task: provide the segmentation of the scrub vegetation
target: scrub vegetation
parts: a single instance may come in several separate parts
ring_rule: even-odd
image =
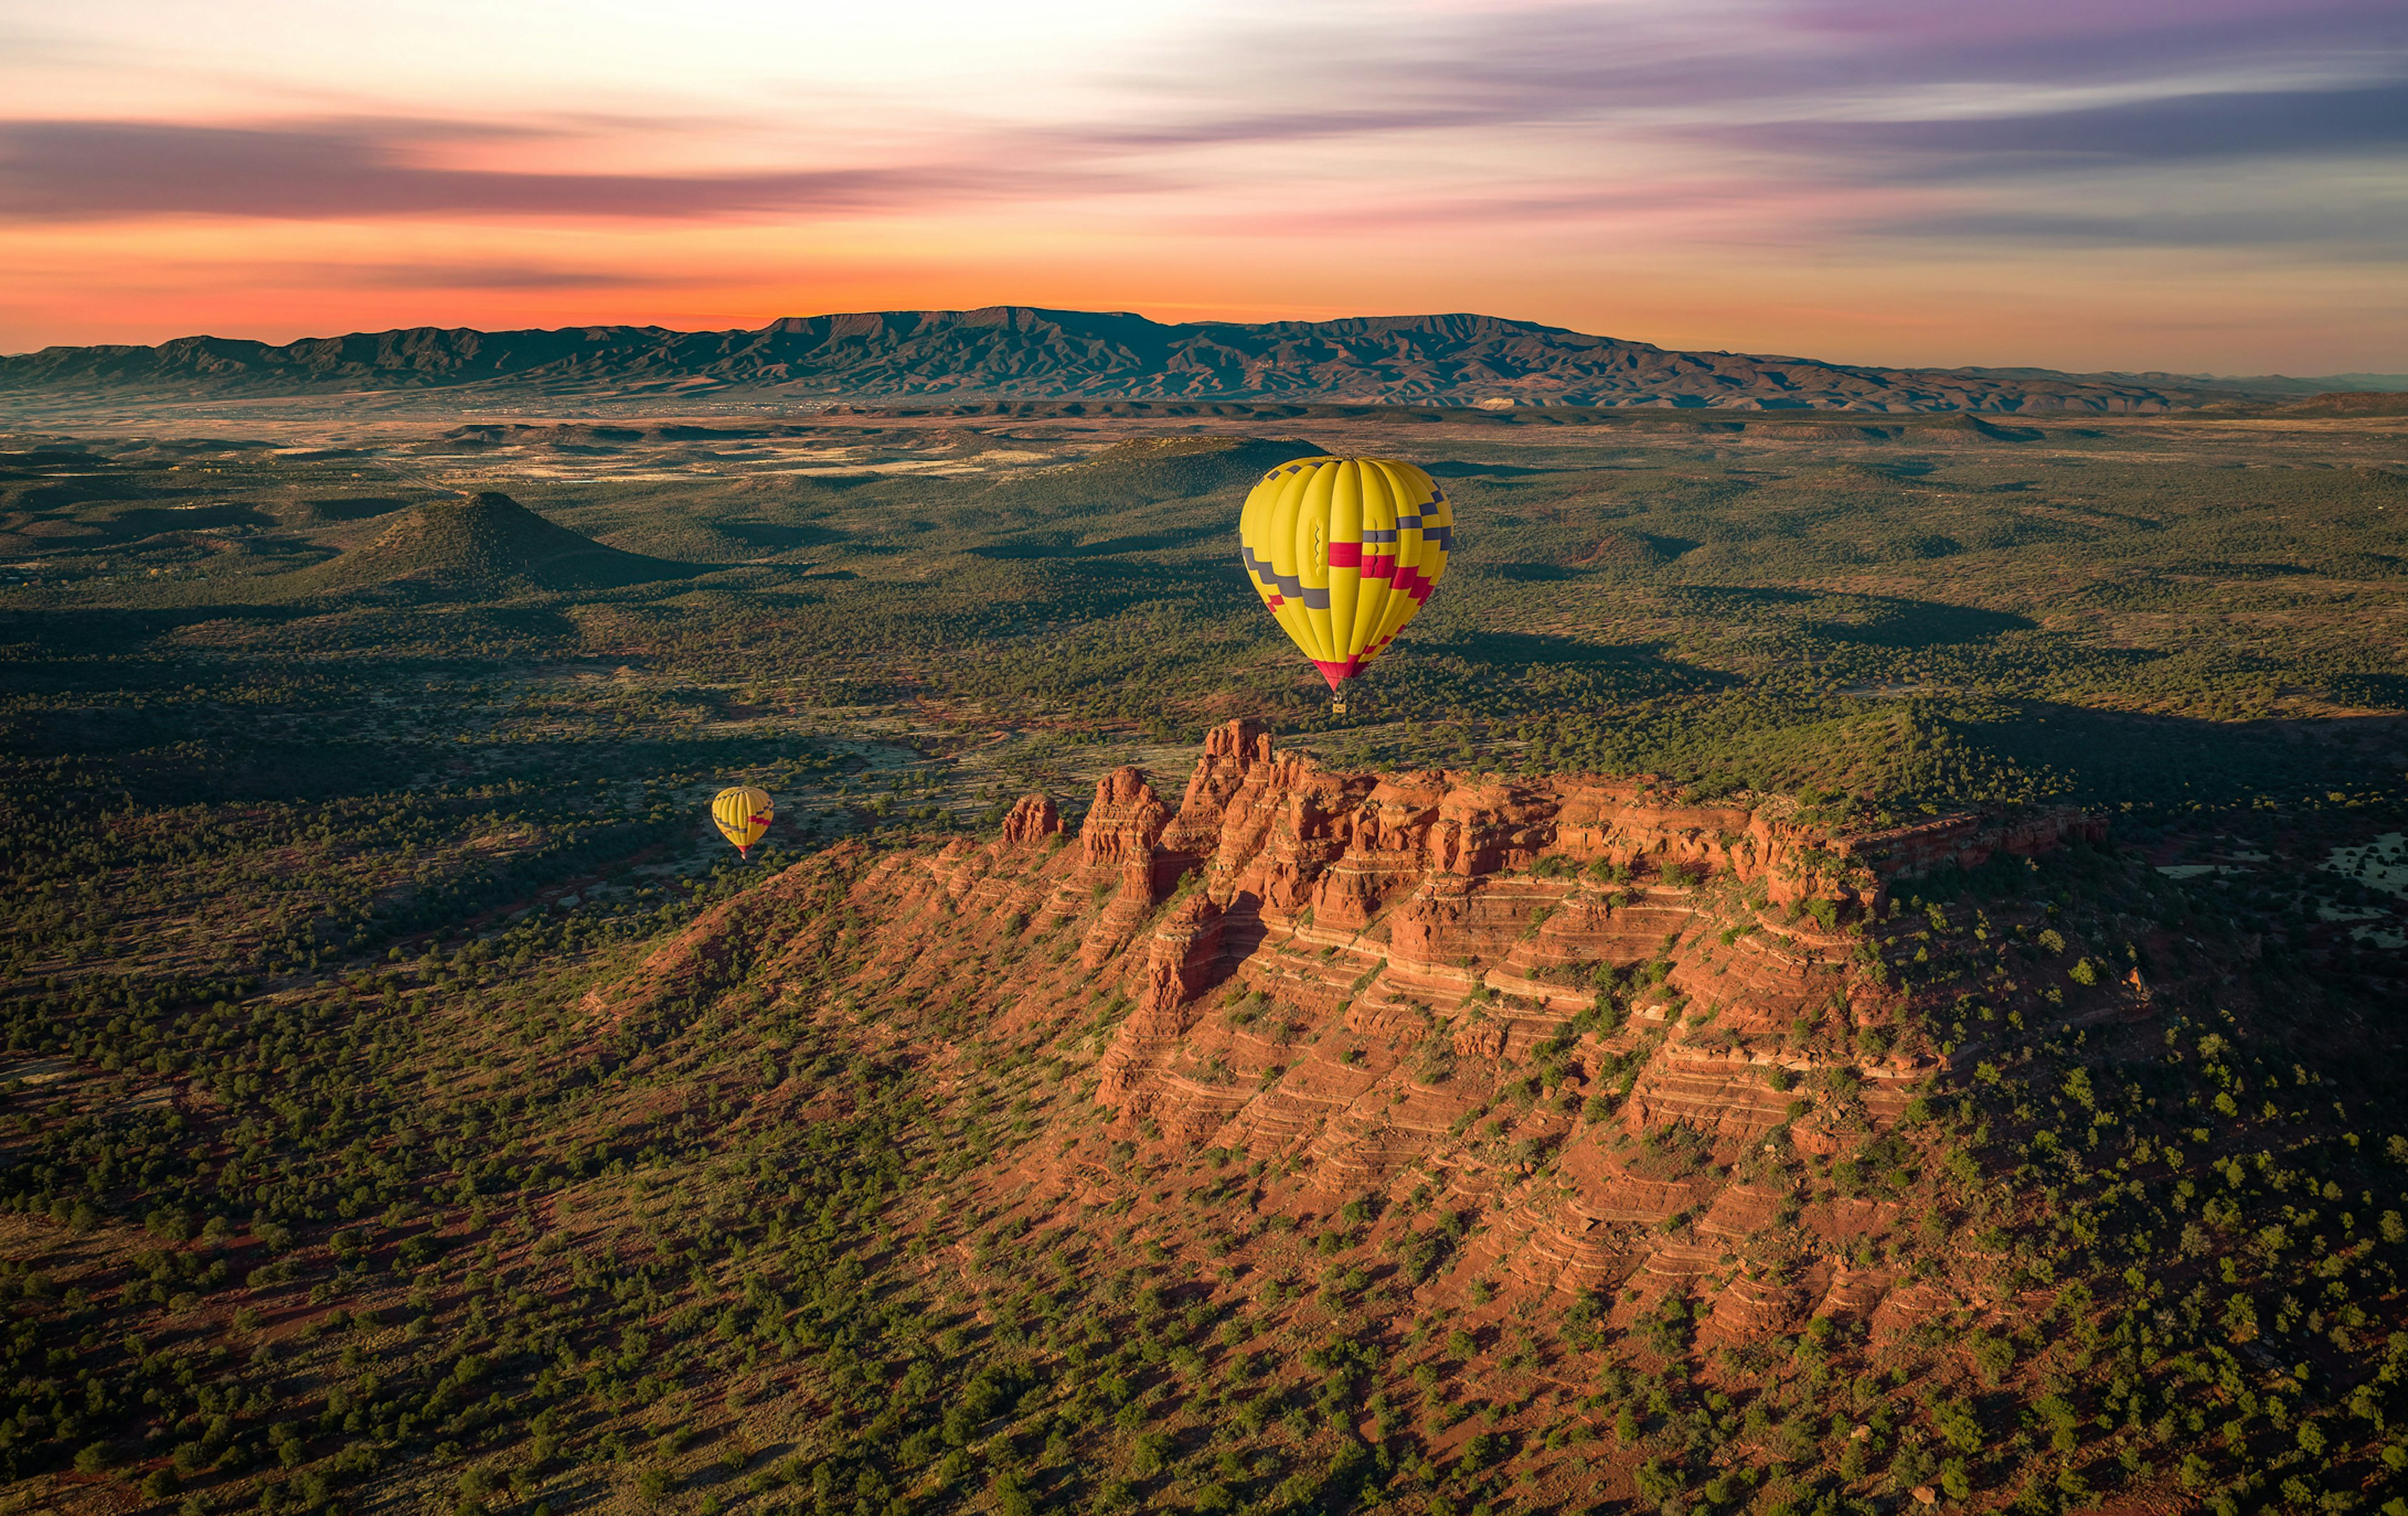
[[[1039,414],[392,432],[345,443],[23,436],[0,460],[0,1473],[29,1509],[342,1512],[1259,1510],[1828,1512],[1923,1508],[2399,1511],[2408,1461],[2408,1106],[2400,1098],[2408,717],[2408,440],[2398,422],[1602,419],[1575,428],[1351,413],[1218,421]],[[1882,1267],[1964,1303],[1896,1335],[1828,1312],[1771,1344],[1730,1345],[1677,1297],[1633,1322],[1612,1294],[1545,1294],[1465,1265],[1499,1214],[1451,1206],[1442,1189],[1301,1206],[1280,1161],[1108,1131],[1092,1074],[1131,992],[1099,976],[1046,1021],[1002,1010],[1035,972],[1074,974],[1075,937],[989,943],[928,982],[896,979],[857,893],[891,859],[987,835],[1029,788],[1076,815],[1096,775],[1133,757],[1177,779],[1209,725],[1258,715],[1333,766],[1649,774],[1692,801],[1775,792],[1837,829],[2076,805],[2110,819],[2106,842],[1899,883],[1884,916],[1814,921],[1919,1008],[1866,1056],[1930,1055],[1907,1111],[1876,1123],[1845,1078],[1772,1076],[1791,1115],[1744,1177],[1791,1199],[1721,1266],[1776,1286],[1809,1266]],[[1410,454],[1447,484],[1460,525],[1446,584],[1339,719],[1235,566],[1235,506],[1268,464],[1319,450]],[[1543,1180],[1553,1150],[1508,1124],[1557,1097],[1562,1060],[1658,994],[1644,965],[1600,965],[1583,1020],[1487,1094],[1497,1162]],[[742,867],[709,832],[709,794],[743,781],[779,797],[777,830]],[[1633,1137],[1633,1167],[1669,1181],[1720,1165],[1693,1131],[1668,1123]],[[1799,1208],[1900,1200],[1914,1222],[1841,1242],[1799,1231]],[[1027,1205],[1025,1164],[1084,1164],[1082,1205]],[[1302,1013],[1255,994],[1215,1007],[1229,1026],[1297,1028]],[[1437,1034],[1407,1051],[1429,1084],[1473,1078]],[[2148,1014],[2085,1016],[2129,989]]]

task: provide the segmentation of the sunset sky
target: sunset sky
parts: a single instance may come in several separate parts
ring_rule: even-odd
[[[754,326],[781,314],[1010,303],[1137,311],[1166,321],[1476,310],[1659,343],[1882,363],[2266,372],[2408,371],[2408,8],[2398,0],[1741,0],[1557,5],[1477,0],[783,4],[408,0],[12,0],[0,14],[0,350],[206,333],[271,338],[417,324]]]

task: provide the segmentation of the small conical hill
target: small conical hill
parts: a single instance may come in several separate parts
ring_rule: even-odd
[[[420,506],[369,543],[300,575],[313,589],[338,589],[407,581],[444,589],[487,594],[516,590],[564,590],[607,588],[692,575],[695,567],[609,548],[535,513],[502,493],[484,492],[459,502],[434,502]]]

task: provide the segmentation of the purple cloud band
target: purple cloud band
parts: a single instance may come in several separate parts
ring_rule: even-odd
[[[1575,5],[1535,10],[1426,11],[1374,31],[1305,7],[1277,34],[1238,26],[1180,64],[1186,88],[1155,91],[1143,111],[968,139],[924,163],[717,174],[519,171],[445,164],[432,150],[470,138],[541,135],[507,124],[354,119],[254,125],[122,121],[0,121],[0,215],[25,221],[85,221],[170,214],[301,219],[471,215],[698,221],[905,210],[1035,195],[1189,190],[1206,207],[1260,169],[1311,166],[1322,143],[1438,132],[1511,143],[1517,129],[1543,126],[1551,142],[1668,144],[1745,161],[1756,182],[1909,196],[1949,186],[2033,190],[2034,204],[1940,207],[1921,229],[2022,226],[2034,238],[2246,241],[2254,220],[2200,175],[2229,160],[2399,160],[2408,147],[2408,29],[2396,0],[2045,0],[2007,7],[1934,5],[1928,0],[1766,0],[1750,17]],[[1497,186],[1501,213],[1545,221],[1549,207],[1609,207],[1617,194],[1678,198],[1713,176],[1632,184],[1534,150],[1526,183]],[[2051,176],[2146,175],[2157,189],[2188,173],[2193,204],[2127,223],[2055,203]],[[2391,226],[2391,213],[2300,219],[2294,203],[2254,219],[2268,240],[2298,241],[2305,225]],[[1278,60],[1347,58],[1300,91]],[[1212,168],[1173,166],[1174,154],[1226,148],[1238,156]],[[1405,183],[1386,198],[1440,203],[1459,188]]]
[[[179,213],[298,219],[329,219],[454,213],[704,220],[756,212],[848,211],[920,200],[964,188],[959,173],[927,168],[810,170],[730,175],[655,175],[520,172],[428,166],[411,162],[412,151],[437,133],[426,124],[377,120],[267,127],[202,126],[144,122],[24,121],[0,123],[0,214],[36,220],[81,220]]]
[[[1914,177],[1956,178],[2055,167],[2161,164],[2269,156],[2390,154],[2408,147],[2408,83],[2393,82],[2369,88],[2204,93],[2011,117],[1885,122],[1783,123],[1778,128],[1742,128],[1728,135],[1752,139],[1778,138],[1792,148],[1885,155],[1891,164],[1912,163]]]

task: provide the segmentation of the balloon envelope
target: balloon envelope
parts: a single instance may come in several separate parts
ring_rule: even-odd
[[[766,791],[749,785],[724,789],[713,800],[711,808],[713,820],[724,837],[743,853],[765,835],[773,818],[772,798]]]
[[[1451,507],[1431,477],[1416,465],[1397,460],[1326,456],[1296,460],[1268,472],[1248,495],[1240,520],[1242,560],[1261,601],[1334,690],[1375,661],[1426,601],[1445,571],[1452,537]]]

